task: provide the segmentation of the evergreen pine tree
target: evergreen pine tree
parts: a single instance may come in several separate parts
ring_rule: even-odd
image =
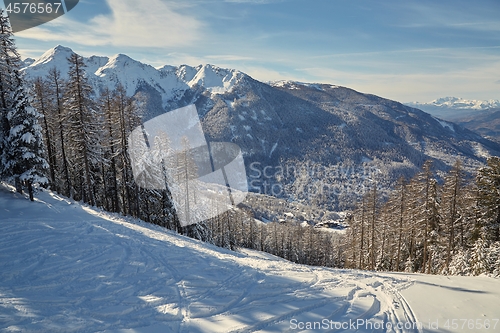
[[[482,210],[482,224],[487,234],[487,239],[494,241],[500,241],[500,157],[490,157],[487,162],[487,167],[481,168],[478,173],[477,180],[476,179],[478,190],[478,203]]]
[[[449,265],[448,272],[452,275],[470,275],[470,251],[465,249],[459,249],[458,251],[453,257]]]
[[[487,242],[480,238],[475,242],[471,255],[471,275],[479,275],[488,272],[489,268],[488,261],[488,249]]]
[[[8,113],[12,110],[14,99],[14,95],[20,84],[20,76],[18,71],[20,64],[20,56],[15,45],[13,34],[8,17],[5,14],[3,9],[0,9],[0,163],[5,163],[6,144],[5,140],[9,137],[10,125],[8,119]],[[6,177],[3,173],[4,167],[0,166],[0,178]]]
[[[30,200],[33,201],[33,184],[46,184],[48,181],[45,175],[45,171],[49,168],[48,164],[44,158],[44,154],[42,136],[42,129],[38,122],[41,115],[31,106],[24,87],[21,85],[15,95],[13,108],[8,114],[7,118],[10,125],[10,131],[5,143],[6,143],[4,167],[5,173],[7,177],[15,182],[18,192],[22,192],[22,184],[26,185],[28,189]]]
[[[8,18],[4,16],[4,12],[0,9],[0,121],[0,157],[1,175],[14,182],[18,192],[23,193],[23,183],[27,186],[30,198],[33,202],[33,185],[47,183],[44,173],[48,165],[44,158],[42,135],[38,120],[41,116],[32,106],[20,72],[20,57],[15,44]]]
[[[495,242],[490,245],[489,252],[488,263],[489,267],[489,271],[496,277],[500,276],[500,242]]]

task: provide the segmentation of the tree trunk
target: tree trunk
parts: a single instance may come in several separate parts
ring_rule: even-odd
[[[30,181],[27,182],[27,187],[30,200],[30,201],[34,201],[34,196],[32,182]]]

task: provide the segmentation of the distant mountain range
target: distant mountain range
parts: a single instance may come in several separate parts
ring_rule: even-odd
[[[412,103],[405,103],[410,106],[421,108],[425,111],[426,108],[445,109],[468,110],[486,110],[494,108],[500,108],[500,101],[496,100],[468,100],[460,98],[454,97],[442,97],[428,103],[410,102]]]
[[[237,70],[223,69],[212,65],[151,67],[122,54],[111,57],[92,56],[85,59],[87,76],[97,93],[106,87],[113,88],[120,82],[129,95],[141,100],[144,108],[145,120],[186,105],[195,104],[202,119],[202,125],[209,141],[225,141],[237,143],[243,150],[251,190],[309,204],[318,205],[337,210],[349,208],[364,190],[375,183],[387,188],[401,175],[412,176],[427,159],[432,159],[438,173],[444,172],[460,157],[469,171],[482,164],[489,155],[500,155],[500,145],[453,123],[441,120],[416,108],[369,94],[364,94],[341,86],[283,81],[268,84],[260,82]],[[25,61],[26,78],[44,77],[51,68],[56,67],[64,74],[68,71],[67,59],[73,50],[58,45],[34,61]]]
[[[428,103],[417,103],[419,102],[405,103],[407,105],[421,109],[445,120],[452,121],[478,133],[495,141],[500,142],[500,101],[496,100],[489,100],[485,101],[477,100],[466,100],[461,98],[451,97],[444,97]]]

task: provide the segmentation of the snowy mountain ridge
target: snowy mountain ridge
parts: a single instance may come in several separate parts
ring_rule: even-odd
[[[301,87],[313,88],[318,90],[322,92],[325,87],[332,89],[335,88],[339,88],[340,86],[328,84],[328,85],[317,83],[309,83],[297,81],[289,80],[279,80],[277,81],[272,81],[268,82],[269,85],[277,88],[298,89]]]
[[[106,87],[110,89],[114,89],[118,82],[124,84],[128,95],[132,96],[136,92],[137,86],[143,82],[158,87],[163,91],[163,100],[169,100],[191,88],[202,86],[214,94],[223,94],[231,91],[235,84],[242,80],[246,75],[240,71],[224,69],[208,64],[193,67],[184,65],[178,67],[166,65],[158,68],[137,61],[123,54],[118,54],[111,57],[95,56],[84,58],[84,62],[87,66],[86,71],[89,79],[97,92]],[[49,70],[54,67],[60,70],[64,78],[69,68],[67,58],[75,52],[69,48],[59,45],[47,51],[36,62],[28,61],[23,69],[29,79],[46,75]]]
[[[453,97],[442,97],[427,103],[414,102],[406,103],[408,105],[419,108],[424,107],[433,107],[455,109],[461,110],[461,109],[484,110],[500,107],[500,101],[492,99],[488,100],[469,100],[461,98]]]

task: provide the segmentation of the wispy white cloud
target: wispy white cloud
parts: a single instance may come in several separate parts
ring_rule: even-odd
[[[314,59],[339,58],[365,57],[368,56],[386,56],[391,55],[398,56],[402,56],[414,54],[425,55],[431,55],[435,56],[439,55],[445,57],[462,57],[478,59],[478,56],[488,56],[485,54],[477,53],[488,50],[500,50],[500,46],[473,46],[471,47],[458,47],[452,48],[448,47],[432,48],[414,48],[402,49],[382,50],[376,51],[354,52],[344,53],[340,52],[318,55],[311,57]],[[479,51],[475,53],[471,52]]]
[[[415,101],[429,101],[439,97],[448,96],[454,96],[472,99],[500,99],[498,88],[495,89],[494,83],[497,82],[500,71],[500,61],[467,68],[450,70],[445,73],[410,73],[406,72],[385,74],[372,74],[364,72],[347,71],[317,67],[302,68],[301,71],[312,80],[317,82],[343,85],[366,93],[370,93],[404,102]]]
[[[68,19],[66,15],[42,26],[19,32],[18,37],[27,38],[45,41],[68,42],[96,46],[109,45],[113,46],[160,47],[185,46],[197,41],[202,37],[202,23],[192,16],[182,14],[172,9],[169,4],[160,0],[149,0],[147,4],[141,5],[135,0],[106,0],[112,12],[108,15],[99,15],[86,22],[80,22]]]
[[[443,27],[481,32],[496,32],[500,31],[500,21],[492,19],[490,14],[499,8],[482,8],[473,2],[458,4],[455,6],[451,6],[447,3],[436,2],[432,3],[410,2],[400,2],[396,5],[405,9],[404,13],[411,14],[404,18],[409,21],[395,26],[411,28]],[[493,5],[498,7],[498,4]]]

